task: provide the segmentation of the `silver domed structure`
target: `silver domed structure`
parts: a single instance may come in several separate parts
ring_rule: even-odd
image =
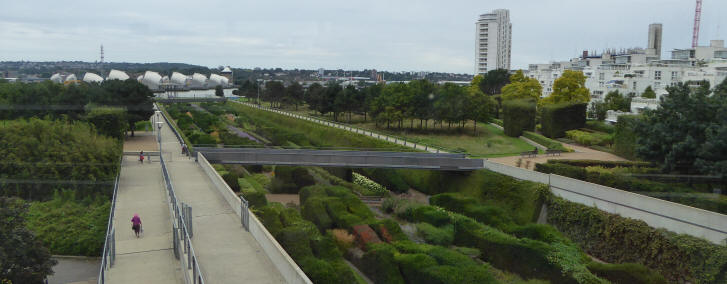
[[[109,72],[107,79],[108,80],[125,80],[129,79],[129,77],[125,72],[113,69]]]
[[[55,74],[53,74],[50,78],[51,81],[55,83],[62,83],[63,81],[63,76],[61,74],[57,73]]]
[[[190,87],[195,88],[202,88],[206,87],[207,82],[207,78],[205,75],[197,73],[194,73],[192,77],[192,80],[190,84]]]
[[[159,73],[151,71],[146,71],[141,80],[141,83],[145,85],[149,88],[153,90],[157,90],[161,84],[162,82],[162,77]]]
[[[77,81],[77,77],[73,74],[71,74],[67,76],[66,77],[64,81],[65,82],[73,81]]]
[[[86,72],[83,78],[83,80],[84,82],[89,83],[99,83],[103,82],[103,78],[100,76],[94,73]]]
[[[213,87],[220,86],[226,87],[228,85],[229,81],[226,77],[221,76],[217,74],[211,74],[210,77],[208,84],[209,87]]]
[[[173,72],[173,73],[170,79],[171,79],[171,82],[178,85],[185,86],[187,83],[187,76],[183,74],[177,72]]]

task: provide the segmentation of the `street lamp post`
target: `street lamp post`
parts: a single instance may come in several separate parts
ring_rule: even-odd
[[[161,157],[162,151],[162,147],[161,134],[161,130],[164,122],[158,121],[156,122],[158,131],[157,132],[159,147],[159,151]]]

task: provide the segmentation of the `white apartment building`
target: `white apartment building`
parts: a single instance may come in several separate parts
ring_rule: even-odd
[[[497,9],[489,13],[480,15],[478,20],[475,24],[476,27],[475,32],[475,74],[482,74],[491,70],[502,69],[509,70],[511,61],[511,44],[512,26],[509,16],[509,10],[505,9]]]

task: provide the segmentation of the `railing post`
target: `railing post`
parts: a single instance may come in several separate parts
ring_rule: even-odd
[[[181,258],[179,256],[179,246],[178,241],[179,241],[178,237],[178,233],[177,228],[172,227],[173,235],[173,247],[175,258],[177,259]]]
[[[190,248],[191,244],[191,240],[189,240],[185,235],[185,239],[187,239],[187,269],[191,269],[192,268],[192,264],[191,262],[192,258],[192,254]]]
[[[188,218],[187,222],[188,228],[188,233],[190,238],[193,238],[193,231],[192,212],[192,208],[191,206],[187,206],[188,210],[187,214]]]

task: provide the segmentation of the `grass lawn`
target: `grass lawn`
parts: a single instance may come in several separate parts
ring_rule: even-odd
[[[404,120],[404,128],[400,129],[392,128],[388,129],[377,127],[370,119],[364,123],[362,115],[352,115],[351,125],[376,132],[405,138],[409,141],[436,146],[451,152],[465,152],[475,157],[483,157],[487,158],[518,155],[522,152],[532,150],[534,147],[518,138],[506,136],[503,131],[491,125],[483,123],[477,123],[477,136],[473,135],[474,131],[474,125],[470,120],[461,131],[453,127],[449,131],[446,125],[442,128],[432,129],[433,121],[428,122],[430,130],[424,131],[417,129],[419,122],[414,120],[414,129],[408,129],[412,122]],[[311,111],[303,104],[296,110],[292,105],[282,108],[286,111],[303,115],[313,116]],[[339,120],[342,124],[347,122],[347,116],[341,115]],[[332,116],[322,116],[316,115],[315,117],[332,120]],[[269,103],[263,102],[263,106],[269,106]]]

